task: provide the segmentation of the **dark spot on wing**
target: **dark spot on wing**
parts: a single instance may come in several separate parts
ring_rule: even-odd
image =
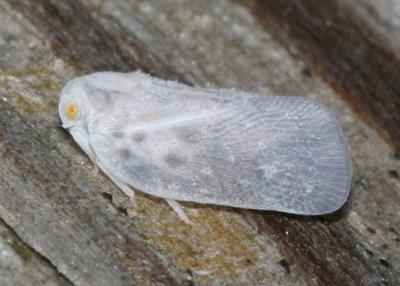
[[[200,140],[200,139],[198,130],[193,128],[186,127],[182,127],[177,130],[177,135],[180,140],[187,144],[195,144],[201,141]]]
[[[111,103],[111,94],[110,96],[109,92],[105,92],[104,95],[104,100],[106,104],[106,105],[110,105]]]
[[[116,131],[112,132],[112,135],[117,138],[123,138],[125,137],[125,133],[122,131]]]
[[[145,132],[137,132],[132,135],[132,140],[138,143],[140,143],[144,141],[146,139],[147,135]]]
[[[129,150],[125,148],[121,149],[119,149],[118,152],[120,156],[121,154],[121,157],[126,158],[124,159],[130,158],[132,154],[131,154],[130,150]]]
[[[107,91],[102,90],[94,87],[93,85],[89,84],[85,84],[84,87],[84,89],[88,95],[89,97],[90,95],[91,100],[97,101],[101,101],[101,103],[107,106],[111,104],[111,94]]]
[[[182,166],[184,164],[184,160],[175,154],[169,154],[165,156],[164,160],[169,166],[174,168]]]

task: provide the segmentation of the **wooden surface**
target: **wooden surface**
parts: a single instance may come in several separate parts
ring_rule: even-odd
[[[0,6],[0,109],[0,285],[399,285],[400,281],[400,116],[400,71],[400,5],[396,0],[268,1],[245,0],[185,1],[81,0],[77,1],[33,0],[2,0]],[[128,199],[102,174],[92,181],[93,166],[65,130],[61,130],[57,112],[58,94],[65,81],[82,74],[102,70],[130,71],[136,68],[166,79],[174,79],[194,85],[243,89],[267,94],[304,95],[322,102],[334,113],[342,125],[352,150],[354,171],[351,195],[348,203],[337,213],[322,217],[304,217],[184,203],[185,210],[195,223],[194,227],[183,224],[162,200],[138,193],[139,212],[135,217],[127,209]]]

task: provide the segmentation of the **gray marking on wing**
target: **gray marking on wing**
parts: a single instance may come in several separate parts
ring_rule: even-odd
[[[136,142],[137,143],[141,143],[147,138],[147,134],[145,132],[141,132],[140,131],[133,133],[132,137],[131,135],[132,140]]]
[[[196,129],[187,127],[187,125],[176,130],[176,134],[178,139],[187,144],[195,144],[200,142],[201,140],[200,136],[199,135],[199,131]]]
[[[122,131],[114,131],[113,133],[112,131],[112,136],[114,136],[116,138],[123,138],[125,137],[125,133]]]
[[[185,162],[184,160],[177,155],[172,153],[165,156],[164,160],[170,167],[174,168],[182,166]]]

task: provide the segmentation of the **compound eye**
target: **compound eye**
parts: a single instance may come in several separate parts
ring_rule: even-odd
[[[68,103],[65,108],[65,112],[66,116],[70,119],[76,119],[78,115],[79,111],[78,105],[75,103]]]

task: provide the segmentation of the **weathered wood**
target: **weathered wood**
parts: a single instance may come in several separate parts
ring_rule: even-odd
[[[0,221],[0,262],[1,276],[0,280],[2,286],[30,285],[34,286],[53,285],[71,286],[73,284],[65,277],[46,259],[39,255],[20,240],[13,230],[8,227],[3,221]]]
[[[397,84],[393,79],[397,66],[386,69],[392,58],[388,54],[399,55],[395,47],[370,44],[362,34],[366,31],[372,32],[375,41],[387,23],[365,20],[365,9],[354,10],[357,18],[345,20],[358,42],[350,39],[347,48],[356,51],[372,50],[379,54],[373,61],[383,69],[381,74],[362,61],[362,55],[353,59],[315,40],[313,33],[330,32],[312,25],[327,16],[342,19],[337,8],[352,2],[332,1],[317,7],[306,1],[287,1],[284,8],[278,0],[256,5],[259,17],[270,15],[266,32],[247,8],[255,1],[241,1],[245,6],[233,1],[132,1],[120,0],[110,1],[92,0],[70,1],[40,0],[7,0],[0,2],[0,17],[6,25],[0,26],[0,197],[0,216],[21,243],[45,261],[38,260],[37,274],[43,266],[53,268],[53,284],[71,283],[78,285],[180,285],[184,284],[207,285],[395,285],[399,283],[400,263],[400,217],[399,178],[400,163],[382,137],[389,138],[394,142],[397,104],[394,91]],[[102,175],[95,181],[91,180],[92,165],[65,131],[60,128],[57,112],[58,93],[64,81],[80,74],[101,70],[129,71],[139,68],[159,77],[195,84],[238,88],[268,93],[309,96],[326,104],[342,123],[352,149],[354,168],[354,181],[350,202],[339,212],[330,216],[314,218],[191,204],[185,204],[185,210],[195,223],[194,227],[183,224],[162,200],[138,193],[139,213],[134,218],[127,208],[127,200],[108,178]],[[356,100],[349,105],[340,99],[348,97],[356,99],[365,91],[369,92],[361,108],[368,119],[367,124],[350,110]],[[270,30],[290,48],[297,47],[297,56],[303,56],[307,65],[293,57],[269,35]],[[351,65],[352,73],[348,74],[349,84],[338,74],[345,65]],[[314,71],[332,84],[339,96],[315,77]],[[391,111],[390,120],[380,116],[380,111]],[[375,130],[384,126],[386,136],[378,135]],[[280,14],[297,8],[290,18]],[[339,60],[338,69],[333,70],[332,59]],[[338,33],[336,29],[325,37],[332,38]],[[379,84],[376,88],[370,84],[376,77]],[[0,265],[0,285],[2,274],[7,270]],[[338,81],[345,87],[336,89]],[[357,1],[362,7],[367,2]],[[387,54],[380,49],[387,47]]]
[[[346,0],[334,1],[327,1],[323,6],[319,0],[295,1],[276,0],[270,1],[261,1],[256,1],[253,9],[258,17],[267,27],[272,32],[287,45],[295,46],[299,53],[319,75],[321,75],[342,98],[386,139],[394,146],[396,153],[400,154],[400,82],[398,78],[400,71],[400,60],[398,51],[394,50],[387,38],[387,35],[379,33],[374,26],[370,27],[367,22],[378,17],[372,12],[360,13],[361,8],[368,9],[367,3]]]
[[[181,285],[185,275],[177,273],[170,273],[171,269],[167,269],[167,263],[158,257],[154,250],[137,235],[123,218],[116,208],[110,208],[104,198],[95,202],[89,192],[94,187],[89,185],[89,181],[76,174],[78,170],[68,162],[68,158],[63,154],[55,138],[66,138],[62,131],[47,127],[43,121],[29,121],[4,101],[0,108],[1,129],[8,137],[1,137],[3,155],[1,165],[8,167],[1,170],[2,185],[0,215],[14,227],[23,224],[23,231],[33,236],[31,242],[35,249],[43,247],[47,258],[58,266],[60,272],[75,273],[74,267],[79,267],[79,279],[70,278],[73,283],[80,283],[100,285],[129,285],[135,282],[135,276],[147,281],[169,285]]]

